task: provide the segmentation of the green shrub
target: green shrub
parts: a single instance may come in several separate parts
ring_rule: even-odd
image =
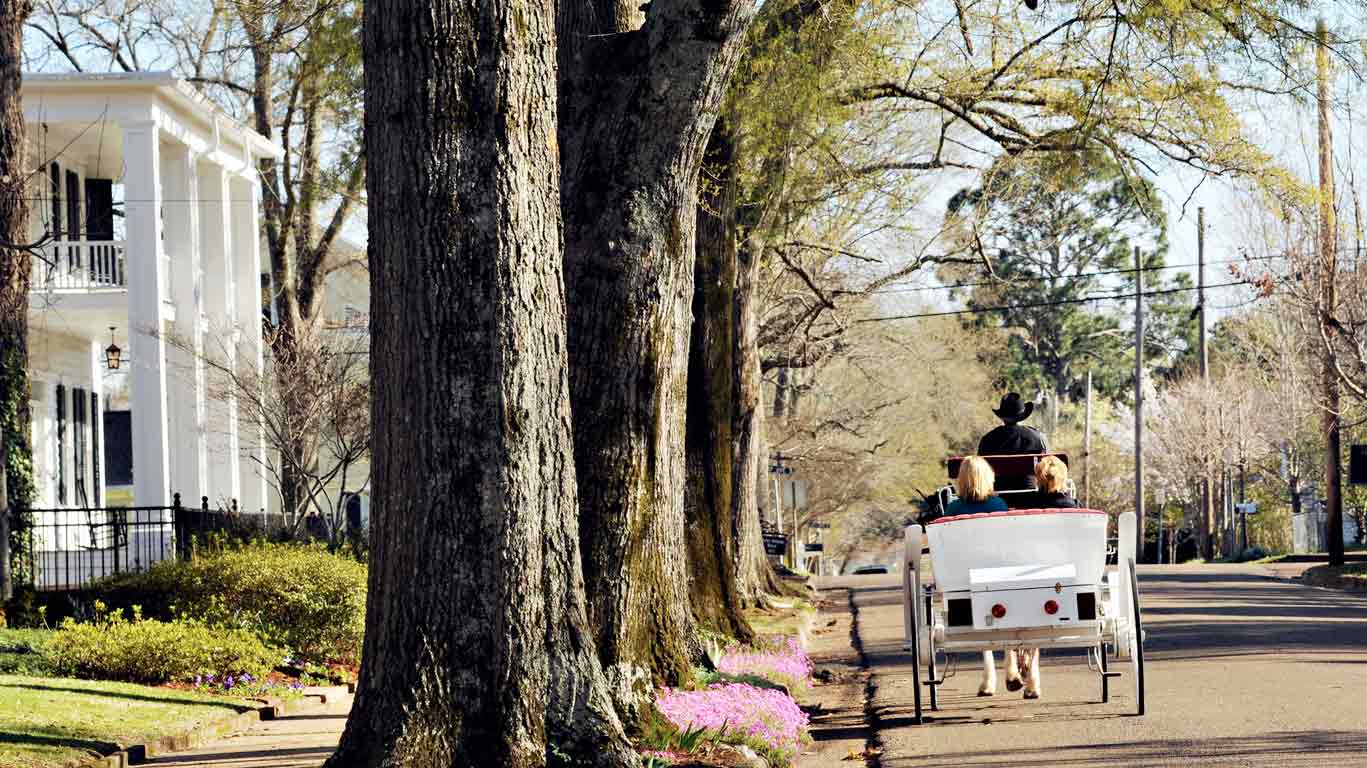
[[[198,676],[251,675],[258,678],[266,676],[281,659],[281,652],[268,647],[249,631],[210,627],[198,621],[182,620],[167,622],[141,618],[136,612],[130,621],[119,611],[105,613],[102,605],[96,605],[101,615],[96,622],[82,624],[68,618],[46,644],[43,651],[56,673],[76,677],[137,683],[188,682]]]
[[[366,567],[350,558],[330,553],[321,545],[253,544],[197,556],[191,560],[158,563],[145,573],[122,576],[104,586],[114,600],[126,604],[131,595],[158,606],[160,616],[198,619],[208,624],[250,630],[268,644],[283,647],[307,659],[348,663],[358,661],[364,629],[366,582]]]

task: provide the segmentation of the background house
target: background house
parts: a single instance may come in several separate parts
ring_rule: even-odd
[[[202,496],[237,499],[245,510],[261,509],[266,503],[265,484],[252,453],[261,451],[261,441],[248,439],[256,426],[238,414],[235,402],[215,402],[207,395],[206,370],[193,351],[229,335],[247,352],[235,364],[262,368],[258,159],[283,155],[277,146],[221,113],[184,81],[164,73],[25,75],[22,92],[31,167],[30,240],[44,243],[33,267],[29,322],[33,439],[38,508],[86,510],[121,501],[143,507],[166,507],[177,492],[190,504]],[[109,479],[103,459],[112,440],[117,477]],[[112,345],[121,349],[117,370],[105,351]],[[111,498],[109,480],[128,484]]]

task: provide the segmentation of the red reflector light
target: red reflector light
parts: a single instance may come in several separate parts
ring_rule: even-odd
[[[1044,605],[1044,610],[1047,614],[1052,615],[1056,614],[1059,609],[1059,604],[1053,600],[1048,600]]]
[[[993,617],[999,619],[1003,618],[1006,614],[1006,607],[1002,604],[999,603],[994,605],[991,610]]]

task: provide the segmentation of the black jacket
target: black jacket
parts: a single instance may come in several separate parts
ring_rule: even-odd
[[[1076,499],[1063,493],[1051,493],[1039,492],[1039,508],[1077,508],[1080,506]]]
[[[1015,423],[999,426],[989,432],[981,439],[978,449],[978,454],[983,456],[1000,455],[1040,454],[1049,452],[1043,434],[1032,428]],[[1019,490],[1034,489],[1036,485],[1035,477],[1031,474],[1025,477],[997,477],[996,482],[996,490]]]
[[[998,426],[982,437],[977,451],[979,455],[1010,455],[1047,453],[1048,449],[1043,435],[1035,429],[1017,423]]]

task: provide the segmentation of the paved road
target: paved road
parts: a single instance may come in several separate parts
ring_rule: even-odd
[[[927,726],[912,725],[912,690],[908,656],[902,652],[901,596],[894,577],[846,577],[832,583],[851,587],[860,635],[876,687],[872,703],[883,768],[913,768],[1000,766],[1189,766],[1272,766],[1367,765],[1367,596],[1321,590],[1270,578],[1267,570],[1256,566],[1140,567],[1140,589],[1147,634],[1148,715],[1136,718],[1130,678],[1113,679],[1111,704],[1099,704],[1099,683],[1081,655],[1047,654],[1042,669],[1043,700],[1027,701],[1001,687],[995,698],[975,696],[981,661],[965,658],[959,672],[941,690],[941,710]]]

